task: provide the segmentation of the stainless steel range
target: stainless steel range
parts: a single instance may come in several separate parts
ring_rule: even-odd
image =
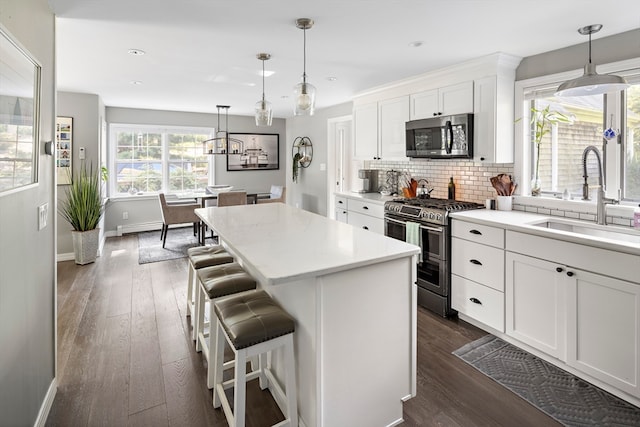
[[[451,309],[450,296],[450,245],[449,212],[485,208],[480,204],[446,199],[424,198],[407,198],[385,202],[385,235],[400,240],[418,244],[422,250],[417,268],[418,278],[418,304],[444,317],[458,314],[455,310]]]

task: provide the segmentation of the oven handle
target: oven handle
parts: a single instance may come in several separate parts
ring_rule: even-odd
[[[438,227],[431,227],[420,224],[419,227],[426,230],[438,232],[443,232],[442,228]],[[406,221],[397,220],[393,218],[387,217],[385,217],[385,221],[387,221],[399,224],[405,225]]]

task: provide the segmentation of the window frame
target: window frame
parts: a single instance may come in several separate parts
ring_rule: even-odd
[[[519,183],[521,197],[530,197],[532,172],[531,166],[533,149],[531,145],[530,130],[530,110],[525,106],[526,94],[533,91],[542,92],[549,88],[559,86],[562,82],[582,76],[584,69],[575,70],[536,77],[515,82],[514,115],[517,121],[514,128],[514,139],[516,143],[514,149],[514,173]],[[623,140],[621,144],[613,143],[607,144],[603,159],[605,166],[606,197],[618,199],[622,188],[624,169],[623,165],[624,159],[623,152],[625,144]],[[640,57],[597,66],[598,73],[603,74],[613,73],[636,80],[636,76],[640,75]],[[620,134],[624,135],[622,92],[616,92],[605,96],[604,105],[604,116],[607,117],[614,113],[614,123],[618,123],[620,128]],[[638,201],[631,199],[623,199],[620,203],[637,205]]]
[[[211,139],[215,133],[215,129],[211,127],[168,125],[138,124],[117,123],[109,123],[109,147],[108,151],[109,155],[109,171],[115,171],[109,174],[108,189],[110,196],[120,198],[133,197],[141,195],[155,195],[160,192],[169,193],[180,193],[175,191],[169,191],[169,183],[170,179],[169,174],[171,161],[169,158],[169,145],[168,134],[173,133],[179,133],[183,134],[187,133],[206,134]],[[157,192],[150,191],[146,192],[138,192],[133,195],[126,193],[117,192],[116,172],[117,154],[117,134],[122,131],[128,131],[131,130],[141,132],[161,134],[161,149],[162,179],[161,190]],[[208,168],[208,185],[214,185],[215,167],[215,161],[211,158],[214,156],[208,156],[207,160]]]

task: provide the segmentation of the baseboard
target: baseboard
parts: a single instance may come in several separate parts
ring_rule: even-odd
[[[75,253],[73,252],[69,253],[57,254],[56,256],[56,260],[57,262],[66,261],[75,260]]]
[[[57,381],[55,377],[51,382],[40,409],[37,417],[34,423],[34,427],[44,427],[46,423],[47,419],[57,392]]]

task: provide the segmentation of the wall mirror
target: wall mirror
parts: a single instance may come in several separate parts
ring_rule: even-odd
[[[0,26],[0,194],[11,192],[37,182],[37,164],[39,149],[39,103],[41,67],[31,55],[15,41],[4,27]]]

